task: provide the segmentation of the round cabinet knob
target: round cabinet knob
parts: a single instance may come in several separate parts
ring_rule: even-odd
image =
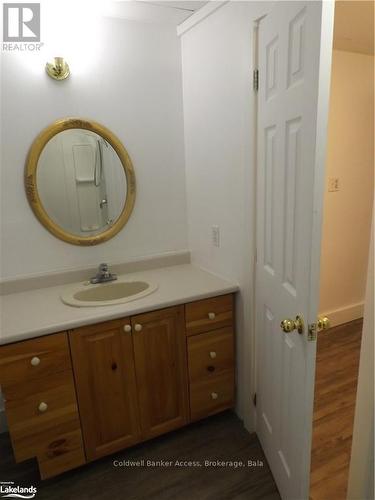
[[[214,392],[211,393],[211,398],[214,400],[218,399],[218,393]]]
[[[129,333],[130,333],[132,329],[130,324],[127,324],[123,326],[123,328],[124,332]]]
[[[44,412],[48,409],[48,405],[44,402],[41,402],[38,407],[39,412],[43,413]]]
[[[142,325],[140,324],[135,324],[134,328],[136,332],[140,332],[142,329]]]
[[[215,351],[211,351],[209,354],[211,359],[215,359],[217,357],[217,353]]]
[[[208,314],[208,318],[211,320],[215,319],[216,315],[214,312],[209,312]]]
[[[40,358],[38,357],[34,357],[30,360],[32,361],[30,362],[32,366],[38,366],[40,363]]]

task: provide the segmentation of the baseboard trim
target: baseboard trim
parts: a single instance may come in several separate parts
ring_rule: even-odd
[[[362,317],[364,313],[364,302],[349,305],[344,307],[321,313],[320,312],[320,316],[327,316],[330,320],[331,325],[332,327],[336,326],[353,321]]]
[[[0,434],[1,434],[7,431],[7,423],[5,414],[5,410],[4,409],[0,409]]]

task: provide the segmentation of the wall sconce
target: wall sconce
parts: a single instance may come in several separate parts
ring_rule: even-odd
[[[55,57],[53,62],[47,62],[46,67],[46,71],[48,75],[52,78],[56,80],[63,80],[67,78],[70,74],[70,70],[68,65],[64,58],[60,57]]]

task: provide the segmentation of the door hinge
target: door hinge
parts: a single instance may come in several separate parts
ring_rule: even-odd
[[[253,89],[254,91],[258,91],[259,89],[259,71],[258,69],[254,69],[253,72]]]
[[[254,393],[253,398],[253,403],[255,407],[257,404],[257,395],[258,394]]]

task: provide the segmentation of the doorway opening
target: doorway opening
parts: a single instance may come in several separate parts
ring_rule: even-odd
[[[361,340],[363,308],[365,295],[373,200],[374,170],[374,3],[365,1],[336,1],[335,11],[327,158],[321,257],[320,300],[320,315],[330,318],[331,328],[318,335],[317,351],[311,465],[310,498],[316,500],[346,498],[351,451]]]

